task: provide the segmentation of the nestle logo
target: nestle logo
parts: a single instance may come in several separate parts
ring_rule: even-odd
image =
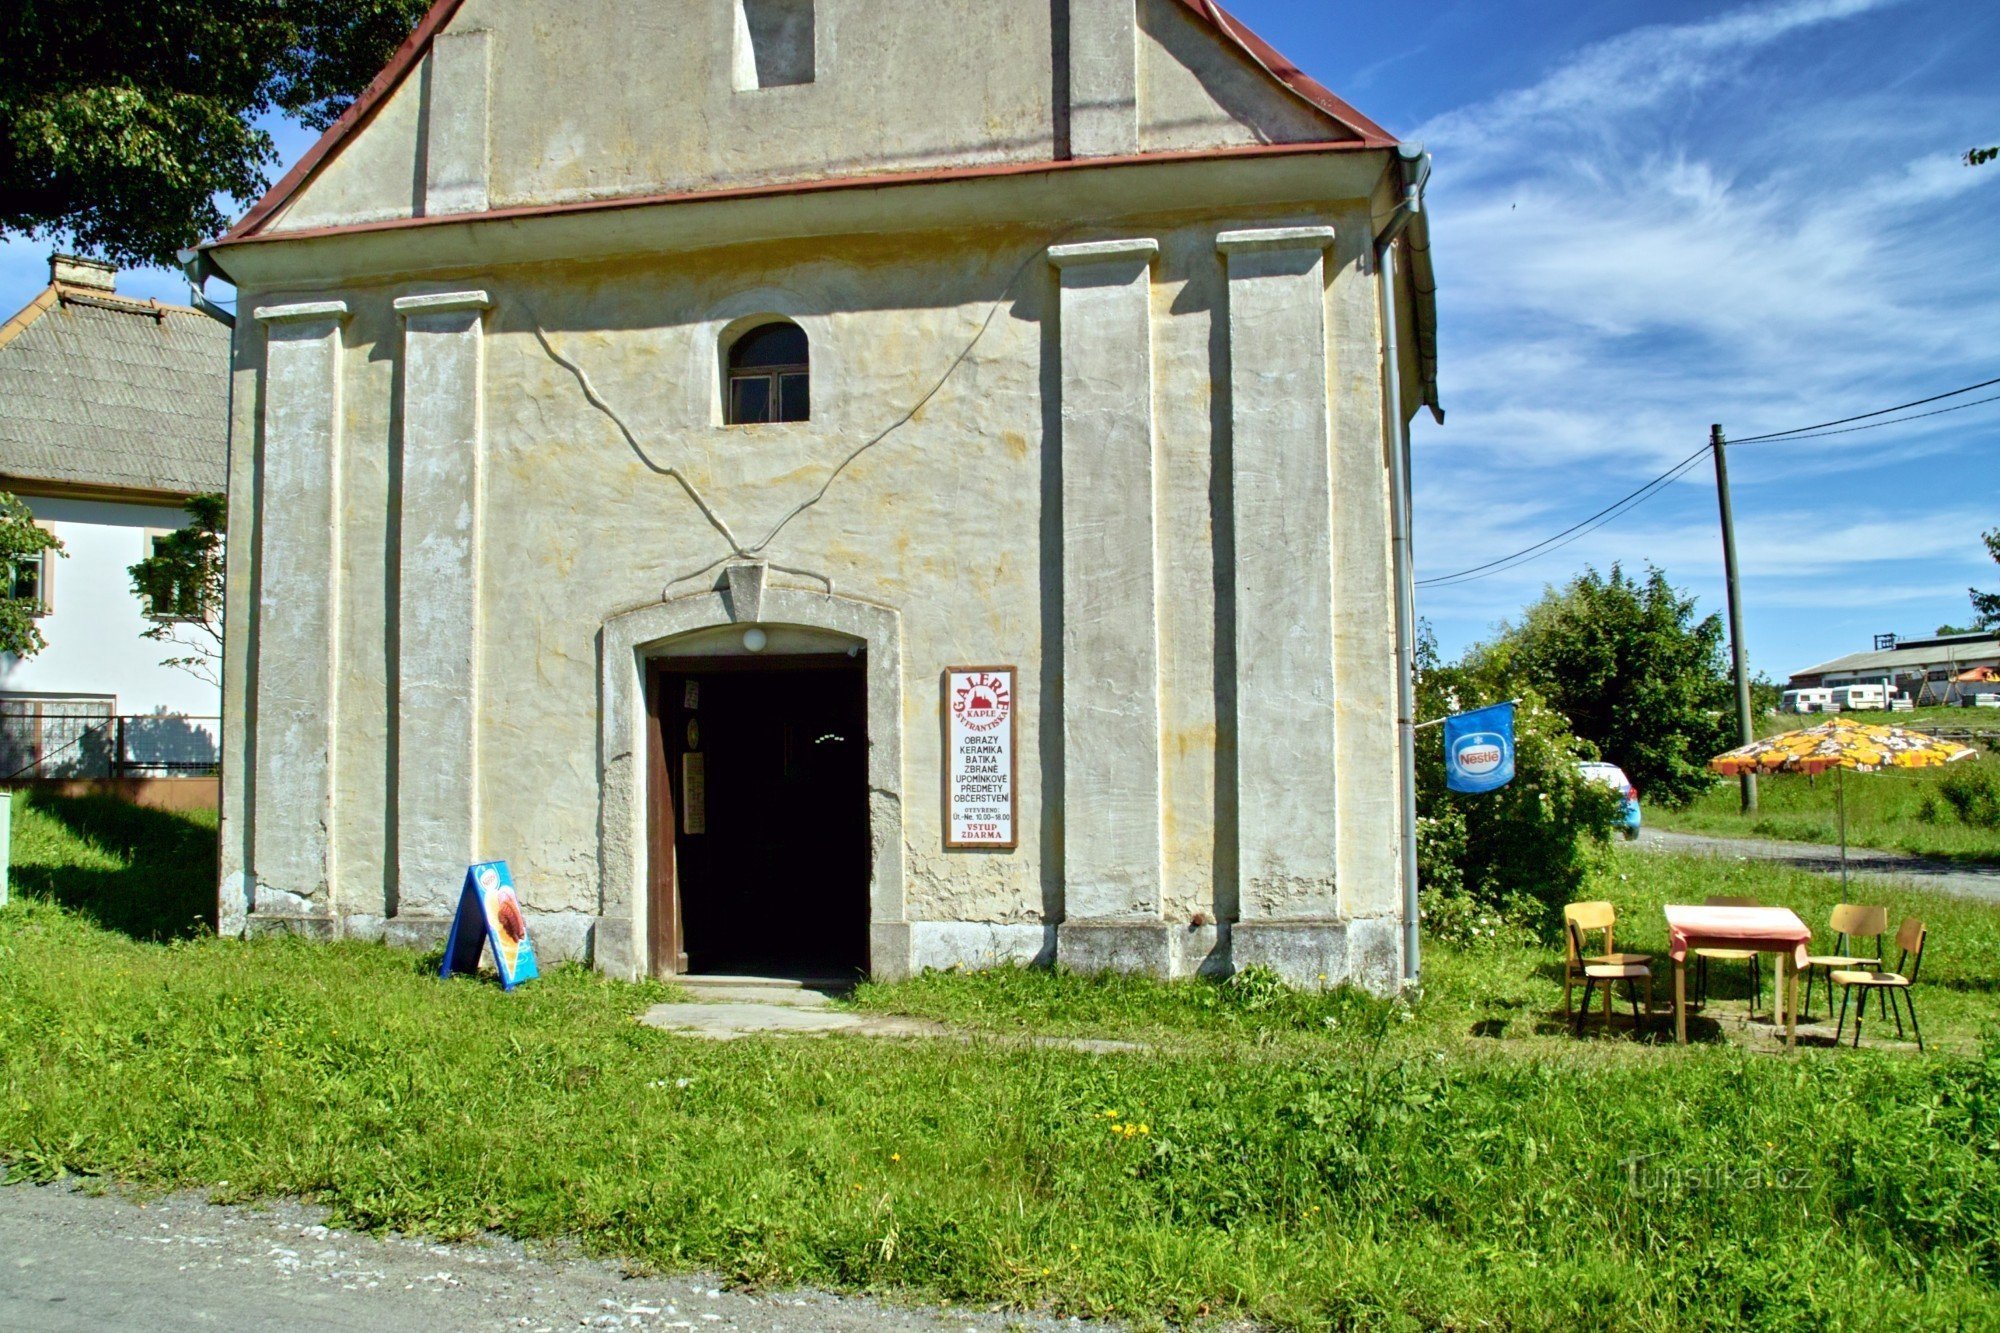
[[[1459,768],[1468,775],[1480,776],[1492,773],[1500,768],[1505,758],[1505,747],[1501,738],[1491,733],[1480,733],[1461,739],[1455,751],[1455,760]]]

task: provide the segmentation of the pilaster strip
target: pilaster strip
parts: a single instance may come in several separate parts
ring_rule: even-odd
[[[1065,910],[1068,921],[1159,922],[1162,902],[1161,763],[1155,512],[1154,378],[1150,264],[1158,243],[1142,239],[1057,247],[1049,256],[1059,270],[1063,583]]]

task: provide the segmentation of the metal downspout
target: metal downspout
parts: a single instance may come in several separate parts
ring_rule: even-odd
[[[1400,150],[1404,196],[1374,245],[1383,325],[1384,391],[1391,476],[1392,564],[1396,595],[1397,721],[1399,756],[1400,849],[1403,875],[1404,987],[1420,986],[1421,970],[1415,800],[1414,644],[1416,625],[1413,576],[1411,479],[1408,426],[1404,411],[1396,282],[1396,240],[1422,207],[1422,193],[1429,174],[1429,158],[1418,145],[1408,145]]]
[[[191,304],[196,310],[233,329],[236,323],[234,315],[216,304],[205,295],[206,278],[217,271],[205,251],[194,249],[185,249],[177,252],[183,274],[189,283]]]

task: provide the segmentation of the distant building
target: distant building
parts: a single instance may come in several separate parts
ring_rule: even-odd
[[[0,776],[101,777],[120,769],[156,770],[217,762],[220,690],[183,669],[161,665],[176,649],[144,637],[151,611],[132,590],[128,567],[151,554],[153,540],[184,525],[186,498],[226,488],[229,329],[193,309],[118,296],[111,266],[57,254],[48,287],[0,327],[0,489],[19,496],[63,545],[10,571],[13,595],[36,598],[47,648],[27,661],[0,654]]]
[[[1974,633],[1897,641],[1895,648],[1854,653],[1796,672],[1787,683],[1788,690],[1837,687],[1844,685],[1880,683],[1907,693],[1917,704],[1956,704],[1965,693],[1994,691],[1992,673],[2000,667],[2000,633]]]

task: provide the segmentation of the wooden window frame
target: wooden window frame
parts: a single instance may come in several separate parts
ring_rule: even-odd
[[[779,317],[744,330],[730,341],[723,354],[723,421],[726,426],[801,424],[812,420],[812,382],[809,335],[793,321]],[[737,351],[744,341],[775,325],[795,329],[806,345],[808,359],[803,362],[739,368],[732,363]],[[769,415],[760,419],[740,418],[737,413],[737,388],[740,383],[764,382]],[[800,417],[782,416],[784,380],[795,376],[805,379],[805,412]]]
[[[45,548],[33,554],[15,558],[10,573],[9,597],[19,599],[14,590],[18,586],[20,567],[31,563],[36,567],[34,607],[30,614],[37,619],[49,616],[54,612],[53,585],[54,561],[50,558],[53,548]]]

